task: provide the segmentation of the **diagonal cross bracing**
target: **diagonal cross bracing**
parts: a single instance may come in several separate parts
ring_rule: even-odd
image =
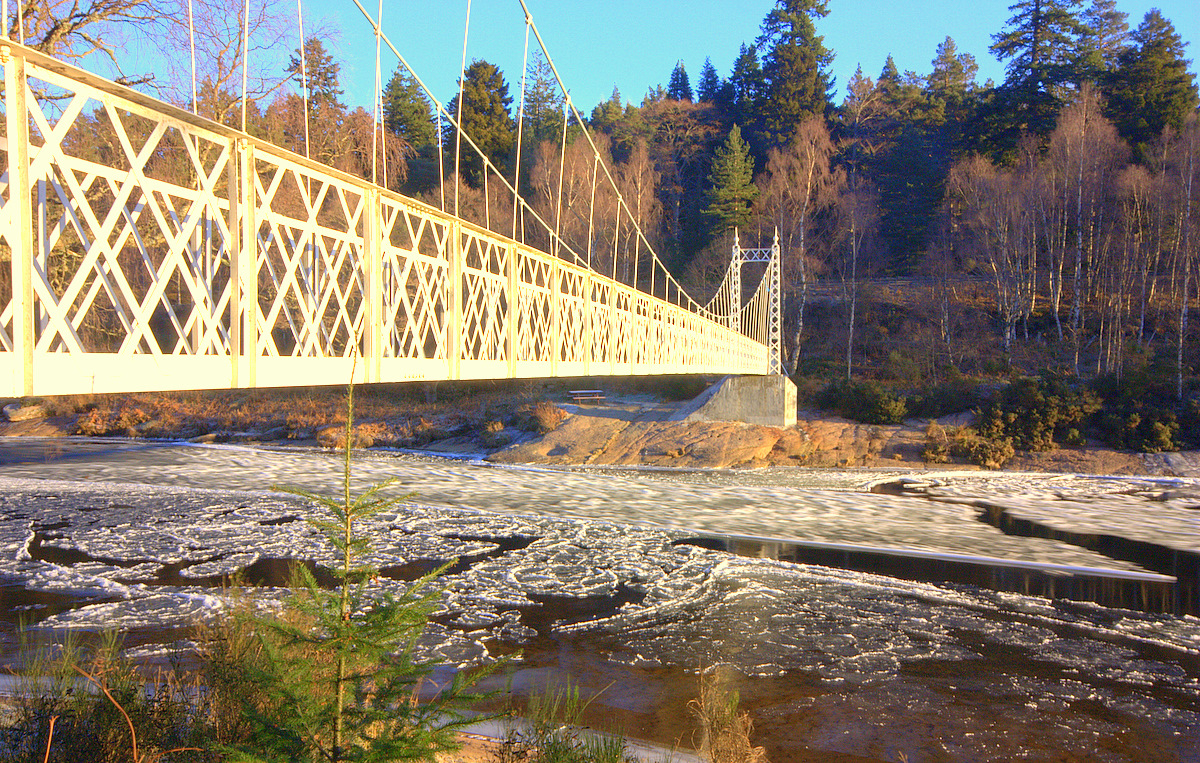
[[[762,286],[745,306],[727,286],[705,307],[642,293],[578,262],[562,260],[512,239],[71,67],[10,42],[0,48],[6,80],[20,81],[24,99],[5,88],[7,130],[0,140],[0,396],[345,383],[357,353],[359,382],[484,378],[687,373],[768,373],[772,298]],[[108,158],[81,154],[82,136],[106,140]],[[38,94],[49,87],[59,95],[53,104]]]

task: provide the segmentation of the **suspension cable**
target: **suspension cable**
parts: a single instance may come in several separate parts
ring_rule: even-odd
[[[188,23],[190,47],[192,113],[198,116],[197,80],[196,75],[196,51],[194,25],[193,4],[193,0],[188,0]],[[7,0],[5,0],[5,5],[7,9]]]
[[[375,39],[376,43],[375,56],[375,88],[373,100],[372,147],[372,183],[378,185],[377,167],[380,132],[381,90],[382,86],[380,60],[380,34],[382,23],[383,0],[379,0],[378,9],[378,20],[375,25]]]
[[[621,206],[619,204],[616,209],[615,225],[613,238],[612,269],[612,275],[611,277],[614,282],[617,280],[616,274],[617,270],[618,249],[620,236],[621,216]]]
[[[23,46],[25,43],[25,29],[23,9],[23,4],[22,0],[15,0],[17,9],[19,31],[18,29],[19,37],[19,41]]]
[[[519,108],[518,115],[516,155],[513,187],[519,189],[520,185],[520,172],[523,137],[523,125],[525,106],[527,72],[528,68],[528,59],[530,20],[527,15],[524,39],[524,49]],[[514,195],[514,210],[512,239],[517,240],[517,217],[519,206],[516,193]],[[522,241],[524,231],[522,225]]]
[[[589,207],[587,254],[587,263],[590,270],[592,265],[593,251],[595,201],[597,180],[597,165],[599,161],[599,154],[594,155],[591,192],[591,197]]]
[[[442,111],[439,106],[437,113],[437,130],[438,152],[439,176],[440,202],[440,207],[443,214],[446,210],[445,179],[443,126],[442,117]]]
[[[311,159],[310,150],[310,135],[309,96],[306,63],[306,40],[304,34],[302,10],[302,0],[297,0],[297,13],[300,42],[299,50],[301,74],[303,115],[304,119],[305,157]]]
[[[555,236],[557,241],[554,254],[558,258],[561,245],[561,230],[562,202],[566,152],[567,129],[569,122],[568,109],[570,102],[569,95],[566,95],[564,100],[562,137],[560,147],[560,171],[558,181],[555,220]]]
[[[382,72],[380,68],[380,35],[377,31],[376,38],[376,61],[377,75],[376,96],[379,114],[379,131],[381,147],[380,157],[383,188],[388,188],[387,141],[387,136],[384,126],[384,116],[382,86]],[[383,0],[379,1],[379,20],[376,30],[382,30]]]
[[[446,212],[444,181],[445,177],[444,162],[444,147],[442,118],[446,111],[445,107],[407,61],[374,18],[367,12],[360,0],[352,0],[363,16],[377,33],[380,39],[391,51],[397,58],[400,63],[432,102],[435,108],[437,119],[437,132],[439,151],[439,166],[441,181],[441,211]]]
[[[461,126],[437,98],[399,51],[394,43],[386,34],[381,32],[381,39],[388,47],[436,106],[439,122],[439,136],[442,118],[459,132],[460,138],[482,158],[485,168],[495,173],[510,191],[516,194],[516,190],[500,172],[470,135],[461,129]],[[532,208],[523,197],[520,202],[523,215],[527,212],[532,219],[553,236],[553,227]],[[373,27],[376,23],[374,18],[366,11],[361,0],[352,0],[362,15]],[[579,255],[568,248],[577,264],[583,265],[584,261]],[[443,213],[445,210],[445,201],[443,193]]]
[[[248,46],[249,26],[250,0],[245,0],[244,7],[243,32],[243,37],[242,88],[241,119],[241,130],[244,134],[247,129],[247,94],[248,72]]]
[[[566,89],[564,83],[545,44],[526,4],[525,0],[519,0],[521,6],[529,21],[532,30],[553,73],[561,88],[565,93]],[[578,123],[584,127],[583,133],[595,153],[599,151],[588,130],[582,116],[572,105],[571,110]],[[638,238],[645,242],[652,257],[656,260],[659,259],[637,221],[631,217],[631,222],[637,233]],[[607,165],[604,166],[606,176],[617,194],[620,204],[626,204]],[[694,300],[689,297],[689,304],[698,307]],[[670,280],[674,279],[664,267],[667,276]]]
[[[466,19],[464,27],[462,62],[460,70],[458,104],[457,102],[455,159],[454,216],[459,218],[459,192],[462,181],[460,164],[462,136],[463,136],[462,119],[465,86],[467,46],[470,18],[471,0],[467,0],[466,7]]]
[[[4,39],[9,39],[9,31],[8,8],[8,0],[3,0],[2,34]]]

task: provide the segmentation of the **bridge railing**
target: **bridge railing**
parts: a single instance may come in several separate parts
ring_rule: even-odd
[[[665,301],[422,204],[11,43],[0,49],[5,75],[4,172],[0,186],[0,396],[346,383],[357,347],[359,382],[677,373],[767,373],[768,349],[759,337],[750,338],[730,328],[736,323]]]

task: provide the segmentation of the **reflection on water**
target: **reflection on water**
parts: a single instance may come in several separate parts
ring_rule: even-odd
[[[1174,576],[1157,574],[1040,564],[1023,564],[996,559],[826,544],[809,544],[732,536],[707,536],[684,540],[680,542],[745,556],[827,566],[892,576],[908,580],[965,584],[998,591],[1016,592],[1024,595],[1092,602],[1106,606],[1150,612],[1196,615],[1200,609],[1193,585],[1180,586]]]
[[[1164,761],[1200,759],[1200,620],[1175,613],[1179,589],[1163,579],[1163,559],[1105,554],[1106,546],[1071,541],[1091,510],[1099,516],[1141,515],[1160,532],[1133,538],[1187,556],[1197,543],[1186,531],[1188,514],[1169,498],[1130,496],[1155,486],[1048,478],[1009,489],[991,482],[984,498],[1021,504],[1022,519],[1054,531],[1015,535],[984,517],[977,486],[943,483],[931,500],[866,492],[863,473],[610,471],[517,469],[371,453],[355,467],[366,481],[395,475],[422,500],[376,520],[373,564],[390,572],[376,583],[387,590],[440,563],[456,560],[422,652],[452,666],[520,651],[511,679],[516,694],[535,692],[567,676],[596,698],[594,720],[616,721],[630,733],[669,744],[692,742],[687,702],[696,695],[696,671],[724,664],[773,760],[1010,761]],[[278,586],[292,564],[327,565],[333,562],[295,498],[254,490],[275,481],[325,491],[337,486],[337,458],[320,452],[70,443],[47,460],[14,457],[12,445],[0,442],[0,541],[8,640],[21,611],[48,632],[116,627],[132,630],[142,643],[178,637],[192,620],[224,607],[219,583],[238,570]],[[277,599],[283,591],[267,586],[259,595]]]

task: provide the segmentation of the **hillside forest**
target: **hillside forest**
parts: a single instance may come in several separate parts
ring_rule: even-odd
[[[984,439],[1032,449],[1100,437],[1117,446],[1156,451],[1200,446],[1200,332],[1195,315],[1200,266],[1200,101],[1181,35],[1157,9],[1133,20],[1111,0],[1017,0],[988,51],[1006,65],[1003,82],[977,82],[977,60],[948,37],[933,51],[927,72],[899,71],[890,56],[859,66],[835,103],[830,51],[818,31],[830,0],[777,0],[726,74],[707,61],[694,73],[681,61],[638,100],[617,92],[587,111],[565,100],[548,63],[534,51],[524,72],[506,72],[482,59],[467,65],[460,96],[445,104],[487,160],[470,150],[403,66],[379,81],[384,139],[377,143],[371,108],[345,104],[338,61],[329,53],[329,30],[315,29],[283,70],[251,80],[247,130],[283,146],[440,206],[452,195],[462,217],[542,247],[551,242],[533,216],[552,221],[563,242],[601,272],[644,283],[657,278],[645,252],[652,247],[671,274],[702,304],[722,280],[736,229],[745,246],[767,246],[777,233],[784,259],[784,365],[808,400],[862,420],[883,424],[910,415],[937,416],[975,406]],[[242,11],[228,0],[196,0],[195,38],[207,50],[194,103],[199,114],[237,126],[241,117],[240,30],[225,22]],[[24,18],[32,45],[68,58],[83,56],[101,37],[61,32],[51,0],[38,0]],[[156,11],[148,0],[107,0],[95,25],[120,25]],[[131,78],[128,83],[191,107],[182,80]],[[283,40],[270,30],[287,23],[267,6],[250,19],[251,39]],[[183,51],[188,30],[167,23],[162,45]],[[511,193],[497,175],[515,183],[530,206],[515,213]]]

